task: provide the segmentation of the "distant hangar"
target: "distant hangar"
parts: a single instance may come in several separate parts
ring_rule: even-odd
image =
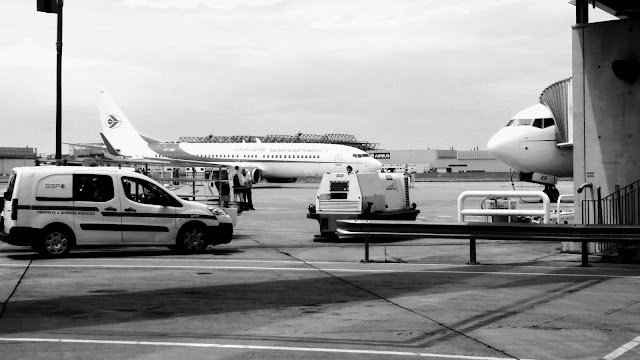
[[[445,150],[427,149],[425,150],[380,150],[370,151],[371,156],[382,162],[384,171],[402,172],[406,171],[420,173],[434,173],[477,172],[510,172],[510,168],[506,165],[491,156],[487,150]]]

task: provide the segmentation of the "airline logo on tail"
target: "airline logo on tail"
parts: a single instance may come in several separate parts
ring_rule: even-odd
[[[108,128],[113,129],[119,127],[122,122],[122,120],[116,115],[112,114],[106,117],[106,124]]]

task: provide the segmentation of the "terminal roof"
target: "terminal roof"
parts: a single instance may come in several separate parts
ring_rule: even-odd
[[[590,5],[595,3],[594,6],[606,12],[619,18],[640,18],[640,4],[635,0],[589,0]],[[575,0],[572,0],[571,3],[575,5]]]

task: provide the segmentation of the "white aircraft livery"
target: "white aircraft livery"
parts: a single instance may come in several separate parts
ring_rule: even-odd
[[[272,181],[291,181],[298,177],[311,176],[319,176],[328,172],[346,172],[347,166],[351,166],[354,172],[374,172],[380,170],[383,165],[362,150],[343,145],[331,144],[309,143],[188,143],[162,142],[140,135],[126,116],[104,89],[100,89],[99,113],[102,129],[102,135],[110,155],[129,158],[133,161],[171,164],[188,163],[192,166],[225,166],[230,167],[239,166],[250,170],[254,181],[257,182],[262,178]]]
[[[537,104],[518,113],[510,119],[507,125],[496,133],[489,141],[487,145],[489,151],[494,157],[522,173],[520,175],[521,180],[545,185],[545,191],[552,201],[558,197],[558,190],[554,187],[558,177],[573,176],[573,148],[565,148],[559,145],[557,138],[555,120],[549,108],[542,104]]]

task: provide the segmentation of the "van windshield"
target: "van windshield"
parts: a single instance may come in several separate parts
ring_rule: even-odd
[[[7,189],[4,196],[5,199],[9,200],[13,197],[12,196],[14,190],[16,179],[16,173],[12,172],[9,180]]]

